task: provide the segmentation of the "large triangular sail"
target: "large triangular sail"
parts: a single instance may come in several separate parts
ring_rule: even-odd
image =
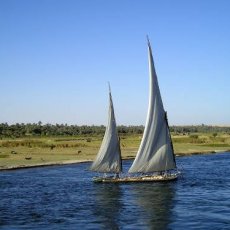
[[[135,159],[129,171],[131,173],[135,173],[140,172],[144,173],[159,172],[176,168],[176,165],[171,138],[167,121],[166,113],[164,109],[162,101],[158,84],[157,76],[155,70],[151,47],[149,41],[148,42],[149,69],[150,79],[150,87],[149,104],[147,118],[144,132],[142,140],[138,151]]]
[[[115,117],[111,91],[109,86],[109,105],[108,120],[108,124],[106,128],[105,134],[99,151],[95,160],[91,166],[90,170],[105,173],[118,173],[122,171],[122,164],[121,155],[120,144],[118,135],[117,130]]]

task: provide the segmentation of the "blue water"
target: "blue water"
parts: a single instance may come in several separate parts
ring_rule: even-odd
[[[187,157],[177,157],[177,166],[182,167],[183,177],[174,182],[166,183],[120,184],[94,184],[91,180],[95,174],[87,170],[90,164],[86,163],[66,166],[58,166],[17,170],[0,172],[0,229],[230,229],[230,153],[222,153],[224,154],[204,155],[199,155]],[[131,162],[126,160],[123,165],[128,168]]]

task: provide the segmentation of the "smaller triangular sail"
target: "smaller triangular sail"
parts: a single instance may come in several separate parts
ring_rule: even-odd
[[[109,104],[108,123],[103,140],[99,151],[95,160],[91,166],[90,170],[105,173],[118,173],[122,171],[122,166],[121,155],[119,138],[118,136],[116,124],[114,111],[112,97],[110,87],[109,88]]]
[[[135,173],[139,172],[143,173],[147,173],[163,171],[176,168],[176,166],[172,144],[167,121],[166,113],[164,109],[161,97],[154,65],[151,48],[149,41],[148,42],[149,66],[150,82],[150,86],[149,105],[147,118],[144,132],[143,136],[138,152],[134,161],[129,171],[131,173]]]

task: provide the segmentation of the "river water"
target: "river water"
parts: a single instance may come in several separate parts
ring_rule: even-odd
[[[91,180],[95,174],[87,170],[90,164],[86,163],[71,165],[36,168],[0,172],[0,229],[230,229],[230,153],[221,153],[208,155],[196,155],[188,157],[177,157],[177,164],[182,170],[182,177],[174,182],[165,183],[95,184]],[[132,161],[124,161],[125,171],[130,165]]]

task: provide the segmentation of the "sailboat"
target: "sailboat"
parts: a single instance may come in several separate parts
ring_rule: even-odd
[[[149,69],[150,83],[149,87],[150,91],[149,96],[149,101],[148,112],[144,131],[140,146],[135,158],[129,170],[129,175],[122,177],[102,177],[95,180],[97,182],[155,182],[177,180],[178,174],[175,170],[177,169],[174,152],[171,136],[169,130],[167,115],[166,111],[164,109],[159,87],[153,59],[151,46],[148,38],[148,49]],[[119,143],[118,139],[114,140],[110,136],[110,139],[105,139],[107,135],[105,134],[101,149],[105,150],[104,142],[110,145],[109,142],[116,142],[116,147],[112,149],[107,148],[106,157],[104,158],[105,154],[100,150],[95,163],[101,165],[97,159],[101,159],[102,164],[106,165],[108,171],[112,172],[113,170],[110,171],[108,165],[113,164],[115,159],[114,154],[117,152],[118,154],[116,158],[117,160],[119,157],[119,164],[121,164],[120,152],[117,151],[118,147],[117,146]],[[106,170],[97,170],[101,172]],[[110,159],[113,163],[109,163]],[[106,166],[98,166],[103,168]]]

